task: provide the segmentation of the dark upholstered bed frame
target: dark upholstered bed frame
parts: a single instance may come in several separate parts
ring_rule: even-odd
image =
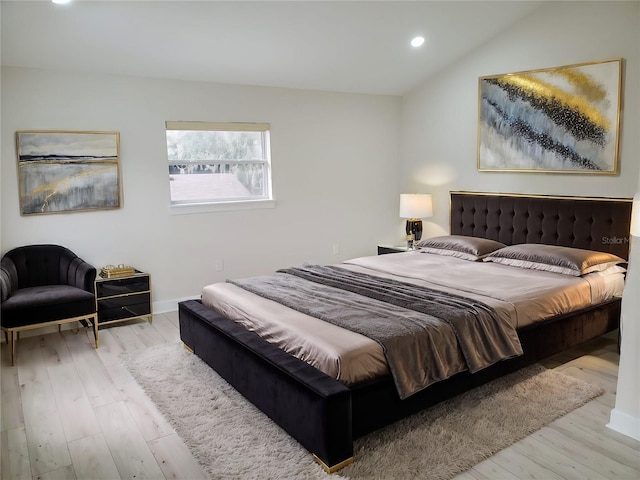
[[[241,393],[306,448],[327,471],[332,472],[353,461],[353,440],[402,418],[544,358],[599,336],[618,327],[621,301],[615,300],[518,330],[524,352],[523,356],[496,364],[475,374],[464,372],[431,386],[404,400],[400,400],[390,376],[348,387],[306,363],[288,354],[232,321],[218,314],[195,300],[179,303],[180,334],[185,346],[201,358]],[[542,243],[605,251],[627,258],[631,199],[610,199],[451,192],[451,233],[494,239],[506,244]]]

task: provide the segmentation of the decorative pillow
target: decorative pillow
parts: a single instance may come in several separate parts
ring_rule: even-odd
[[[503,248],[492,253],[483,259],[484,261],[519,267],[546,271],[576,276],[580,276],[591,272],[602,271],[612,266],[622,263],[627,263],[624,259],[609,253],[560,246],[537,244],[520,244]]]
[[[493,240],[476,237],[457,235],[449,235],[425,239],[418,242],[417,246],[422,252],[453,256],[473,261],[481,260],[484,256],[506,246],[499,242]]]

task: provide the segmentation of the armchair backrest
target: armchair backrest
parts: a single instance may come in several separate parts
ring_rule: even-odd
[[[17,273],[13,261],[7,257],[3,257],[0,263],[0,301],[3,302],[12,294],[15,289],[17,289],[18,281]]]
[[[57,245],[44,244],[46,245],[30,245],[16,248],[6,253],[2,261],[3,270],[8,271],[4,275],[17,278],[9,280],[17,280],[17,288],[23,288],[47,285],[72,285],[93,292],[93,283],[95,279],[96,272],[94,267],[88,264],[67,248]],[[4,259],[9,259],[13,264],[12,268]]]

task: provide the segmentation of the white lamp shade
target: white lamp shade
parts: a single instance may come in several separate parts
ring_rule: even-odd
[[[632,209],[630,233],[634,236],[640,237],[640,192],[634,196]]]
[[[416,219],[431,217],[433,214],[432,199],[431,194],[400,194],[400,206],[399,213],[401,218],[418,218]]]

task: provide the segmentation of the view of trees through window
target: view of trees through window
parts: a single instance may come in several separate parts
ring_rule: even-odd
[[[167,128],[167,147],[172,203],[181,203],[204,202],[245,199],[268,198],[268,167],[266,151],[268,147],[267,138],[268,131],[195,130],[174,130]]]

